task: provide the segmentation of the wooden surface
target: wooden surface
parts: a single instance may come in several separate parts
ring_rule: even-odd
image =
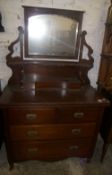
[[[98,91],[91,87],[90,86],[82,87],[81,88],[76,90],[62,89],[42,89],[37,90],[25,89],[18,86],[7,86],[4,90],[4,92],[2,96],[1,95],[0,103],[2,106],[3,107],[14,105],[15,107],[20,105],[21,106],[25,107],[24,105],[35,107],[37,105],[44,105],[44,104],[48,106],[51,105],[57,105],[60,107],[62,107],[58,105],[66,105],[72,106],[72,104],[77,106],[82,104],[84,106],[88,105],[94,107],[98,106],[98,107],[106,105],[109,101],[101,95],[98,92]]]
[[[35,90],[28,90],[15,87],[6,87],[2,96],[1,95],[0,104],[3,109],[4,107],[5,129],[5,136],[8,158],[11,167],[14,162],[18,161],[35,159],[46,160],[59,160],[68,157],[76,156],[85,157],[90,159],[93,153],[102,116],[105,106],[109,106],[109,101],[100,96],[96,90],[88,86],[86,87],[82,87],[78,90],[66,90],[63,95],[62,90],[58,89],[48,89],[33,91]]]
[[[104,113],[103,118],[101,125],[100,132],[101,136],[104,141],[103,147],[102,150],[101,161],[103,161],[105,157],[106,153],[108,150],[109,145],[112,143],[112,106],[111,106],[107,108]]]
[[[63,159],[69,157],[74,157],[78,156],[81,157],[85,157],[87,156],[89,151],[92,146],[91,139],[78,139],[76,140],[67,140],[47,141],[39,142],[41,141],[35,142],[36,141],[24,143],[24,142],[15,143],[11,144],[11,147],[14,151],[12,156],[14,161],[32,160],[30,159],[35,160],[33,159],[40,160],[44,160],[51,161]],[[18,149],[18,153],[17,151]],[[19,157],[18,155],[19,153]]]

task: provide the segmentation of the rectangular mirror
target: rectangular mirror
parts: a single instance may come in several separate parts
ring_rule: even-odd
[[[77,37],[78,26],[78,22],[73,20],[69,18],[66,18],[62,16],[54,15],[35,15],[37,16],[33,16],[28,19],[28,39],[29,43],[28,46],[29,54],[32,55],[49,55],[58,56],[56,55],[63,56],[74,56],[75,54],[76,43]]]
[[[61,59],[78,59],[78,54],[80,42],[80,35],[82,22],[83,12],[77,11],[66,10],[56,9],[44,8],[28,7],[24,7],[25,25],[25,57],[28,58],[32,58],[39,59],[37,58],[44,59],[54,59],[52,58]]]

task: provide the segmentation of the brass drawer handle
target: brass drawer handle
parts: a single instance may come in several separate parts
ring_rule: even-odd
[[[80,128],[75,128],[77,129],[72,129],[72,134],[76,135],[80,134],[81,130]]]
[[[83,112],[75,112],[73,115],[73,116],[75,119],[79,119],[83,118],[84,114]]]
[[[80,148],[76,145],[72,145],[74,146],[70,146],[69,149],[71,151],[75,151],[79,149]]]
[[[26,115],[26,119],[30,121],[36,119],[37,117],[37,115],[32,113],[33,114],[28,114]]]
[[[38,135],[38,131],[37,131],[29,130],[31,131],[27,131],[27,136],[30,137],[36,137]]]
[[[29,148],[27,149],[28,153],[34,153],[38,152],[38,148]]]

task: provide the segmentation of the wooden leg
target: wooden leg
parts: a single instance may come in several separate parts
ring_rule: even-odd
[[[9,164],[9,170],[11,171],[13,169],[14,165],[12,162],[10,163]]]
[[[1,139],[0,142],[0,148],[1,150],[2,143]]]
[[[103,162],[104,158],[108,148],[109,144],[108,143],[104,143],[102,153],[101,158],[101,162]]]
[[[87,163],[90,163],[91,162],[91,158],[87,158]]]
[[[0,138],[0,149],[1,149],[3,142],[3,138],[1,136]]]

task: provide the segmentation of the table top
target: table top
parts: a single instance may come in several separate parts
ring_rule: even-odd
[[[17,105],[29,105],[27,104],[34,105],[43,105],[41,104],[50,105],[57,105],[55,104],[62,105],[66,104],[71,105],[89,105],[106,106],[110,105],[110,102],[100,94],[99,95],[98,91],[91,87],[81,87],[81,88],[77,90],[59,89],[38,89],[36,90],[32,89],[28,89],[20,88],[18,85],[17,87],[13,86],[7,86],[4,90],[2,95],[0,99],[0,106],[4,106]]]

